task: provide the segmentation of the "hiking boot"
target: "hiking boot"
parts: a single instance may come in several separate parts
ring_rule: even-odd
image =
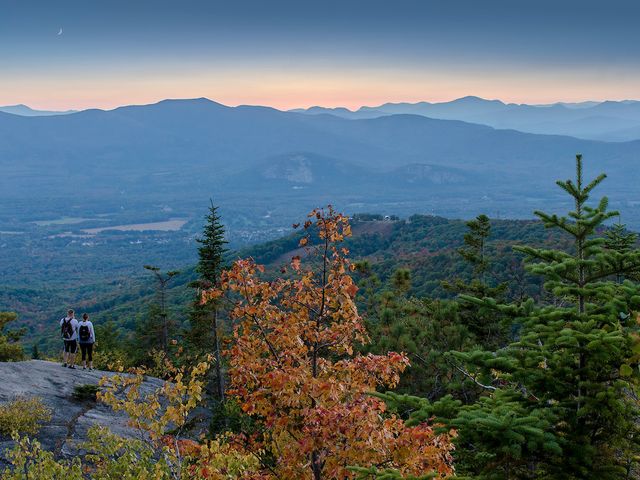
[[[76,367],[72,365],[67,368],[71,369],[76,369]]]
[[[64,363],[61,365],[66,368],[68,366],[66,365],[68,364]]]

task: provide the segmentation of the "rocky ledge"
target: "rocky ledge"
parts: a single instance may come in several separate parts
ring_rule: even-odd
[[[55,452],[60,457],[82,455],[82,445],[86,438],[88,429],[93,425],[108,426],[112,432],[125,437],[131,437],[139,435],[138,431],[127,426],[127,416],[121,412],[115,412],[109,407],[99,402],[76,400],[73,395],[75,387],[89,384],[96,385],[102,377],[115,375],[115,373],[102,371],[63,368],[60,363],[37,360],[32,361],[0,363],[0,403],[4,403],[21,396],[38,397],[51,409],[52,420],[42,427],[37,437],[44,449]],[[162,380],[148,377],[143,384],[142,393],[150,392],[162,386]],[[6,451],[13,446],[13,441],[9,438],[0,436],[0,463],[4,463]]]

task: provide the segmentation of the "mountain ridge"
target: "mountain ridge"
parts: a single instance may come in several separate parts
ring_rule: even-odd
[[[414,114],[388,115],[362,119],[347,119],[331,114],[311,115],[258,106],[229,107],[203,98],[186,100],[169,100],[149,105],[127,106],[107,111],[95,109],[62,116],[22,117],[8,114],[0,115],[0,167],[1,173],[0,231],[28,231],[38,235],[30,221],[68,217],[95,218],[96,213],[108,213],[111,224],[141,224],[168,219],[166,211],[179,212],[179,218],[193,219],[212,198],[230,213],[230,231],[245,238],[273,234],[312,208],[329,203],[351,213],[378,211],[393,215],[433,212],[447,217],[468,218],[481,213],[499,213],[512,218],[530,218],[530,201],[545,209],[558,197],[553,180],[572,176],[576,152],[585,156],[585,174],[591,176],[604,171],[610,176],[602,190],[612,198],[612,207],[627,212],[625,219],[633,229],[640,225],[635,184],[640,181],[640,141],[610,142],[577,139],[569,136],[532,134],[458,120],[436,119]]]
[[[600,102],[590,101],[573,103],[561,102],[540,105],[530,104],[507,103],[497,99],[488,100],[475,96],[468,96],[445,102],[390,102],[379,105],[361,107],[353,111],[339,107],[330,108],[314,107],[307,109],[296,109],[297,112],[312,115],[326,113],[352,119],[359,119],[405,113],[415,114],[438,119],[460,120],[501,129],[512,129],[528,133],[545,134],[562,134],[579,138],[609,141],[628,141],[640,138],[634,133],[640,126],[640,102],[632,100],[614,101],[608,100]],[[611,124],[611,119],[616,123],[624,123],[626,128],[614,128]],[[588,128],[583,128],[582,124],[586,118],[592,118]],[[607,117],[595,122],[594,117]]]
[[[76,110],[56,111],[31,109],[28,105],[21,104],[14,105],[0,106],[0,112],[2,112],[20,116],[44,116],[65,115],[78,112]]]

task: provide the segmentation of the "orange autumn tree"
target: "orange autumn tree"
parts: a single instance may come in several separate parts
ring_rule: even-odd
[[[262,427],[257,433],[243,435],[244,446],[261,458],[263,467],[258,478],[302,479],[338,479],[355,478],[349,466],[392,468],[409,475],[434,473],[441,479],[453,474],[450,435],[436,435],[428,424],[408,428],[401,419],[386,412],[384,403],[368,394],[378,388],[393,388],[409,362],[405,355],[393,352],[383,355],[363,355],[355,353],[356,345],[368,342],[367,333],[354,301],[357,288],[349,274],[352,268],[340,243],[351,233],[348,218],[329,207],[310,212],[304,226],[305,234],[300,242],[308,268],[303,266],[300,256],[293,257],[290,267],[281,270],[287,277],[270,281],[262,278],[264,269],[251,259],[237,260],[230,270],[223,272],[219,288],[203,293],[203,303],[223,296],[231,302],[231,316],[234,321],[234,342],[228,351],[230,384],[228,393],[239,401],[244,411]]]

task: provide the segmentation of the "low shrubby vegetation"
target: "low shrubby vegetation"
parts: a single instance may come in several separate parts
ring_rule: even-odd
[[[76,385],[74,388],[73,396],[76,400],[83,401],[97,401],[97,395],[100,389],[99,385],[95,384],[83,384],[81,385]]]
[[[24,355],[23,348],[19,341],[24,332],[23,330],[7,330],[6,326],[17,319],[17,314],[10,312],[0,312],[0,361],[18,361],[24,359]]]
[[[20,435],[28,435],[33,436],[38,432],[43,423],[48,422],[51,418],[51,410],[37,397],[19,397],[15,399],[0,405],[0,434],[7,436]]]

